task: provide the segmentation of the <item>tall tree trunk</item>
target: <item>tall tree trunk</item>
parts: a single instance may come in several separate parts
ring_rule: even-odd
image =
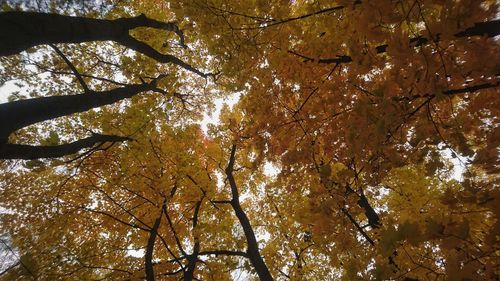
[[[158,233],[158,229],[160,225],[162,214],[163,216],[163,209],[162,209],[159,216],[155,221],[153,226],[150,231],[150,235],[148,239],[145,256],[145,262],[146,280],[149,281],[154,281],[155,279],[154,271],[153,266],[152,259],[154,250],[154,246],[156,238]]]
[[[200,244],[199,237],[196,233],[196,228],[198,223],[198,219],[200,208],[202,203],[202,199],[196,203],[196,204],[193,216],[193,228],[192,228],[194,236],[194,240],[193,253],[187,258],[188,260],[188,264],[186,270],[184,274],[184,281],[190,281],[194,279],[194,274],[196,267],[196,265],[200,251]]]
[[[237,186],[233,175],[233,171],[235,160],[236,145],[233,145],[231,152],[230,159],[225,171],[227,177],[230,184],[232,195],[232,199],[230,203],[233,208],[238,219],[244,231],[247,242],[247,253],[250,260],[260,279],[260,280],[265,281],[274,280],[270,273],[268,268],[259,251],[258,244],[252,227],[250,222],[239,201],[239,194]]]

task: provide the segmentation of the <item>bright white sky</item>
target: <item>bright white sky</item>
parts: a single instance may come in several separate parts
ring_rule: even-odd
[[[14,85],[14,82],[10,81],[0,86],[0,103],[3,103],[7,102],[7,99],[10,94],[15,91],[19,90],[19,88],[18,87]]]
[[[233,106],[239,101],[241,93],[238,92],[231,95],[230,95],[226,98],[219,98],[214,101],[215,105],[215,109],[211,114],[207,113],[204,113],[204,117],[200,124],[202,129],[205,133],[206,134],[208,129],[207,126],[209,124],[218,124],[220,120],[220,112],[225,103],[226,104],[232,109]]]

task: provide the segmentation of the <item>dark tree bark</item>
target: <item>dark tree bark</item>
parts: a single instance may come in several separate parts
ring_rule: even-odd
[[[345,208],[341,208],[342,213],[344,213],[344,214],[356,228],[361,235],[373,246],[375,245],[374,242],[369,236],[363,229],[359,224]]]
[[[473,27],[468,28],[453,35],[458,38],[464,37],[479,36],[494,37],[500,35],[500,20],[494,20],[492,21],[483,22],[479,23],[475,23]],[[333,58],[316,59],[291,51],[288,52],[304,59],[304,62],[316,62],[322,64],[340,64],[349,63],[353,61],[352,56],[342,55],[338,55],[337,57]],[[411,46],[418,47],[429,43],[431,40],[423,36],[418,36],[409,40]],[[375,47],[375,52],[378,54],[387,52],[388,44],[383,44]],[[435,41],[439,41],[439,33],[434,40]]]
[[[162,54],[150,46],[134,38],[129,34],[130,30],[139,27],[150,27],[174,32],[179,36],[181,45],[185,48],[183,32],[173,23],[156,21],[143,15],[131,18],[122,18],[111,20],[67,16],[55,14],[16,11],[0,13],[0,56],[14,55],[31,47],[46,44],[69,43],[77,43],[93,41],[113,41],[150,57],[162,63],[172,63],[206,78],[208,75],[198,70],[176,57],[168,54]]]
[[[495,20],[491,21],[475,23],[473,27],[470,27],[462,31],[455,34],[456,37],[460,37],[481,36],[494,37],[499,35],[500,33],[500,20]]]
[[[79,150],[86,148],[98,147],[107,142],[115,143],[130,140],[128,137],[109,135],[94,134],[90,137],[86,138],[69,143],[60,145],[48,146],[36,146],[17,144],[0,144],[0,159],[22,159],[29,160],[41,158],[54,158],[77,153]]]
[[[153,255],[155,241],[158,233],[158,229],[160,225],[162,214],[163,216],[163,208],[160,213],[160,215],[155,221],[153,226],[150,231],[150,235],[148,239],[145,256],[145,262],[146,280],[149,281],[153,281],[156,279],[155,278],[152,259]]]
[[[86,94],[63,96],[57,96],[36,98],[23,100],[0,104],[0,136],[0,159],[25,159],[48,158],[59,157],[75,153],[84,148],[89,148],[97,144],[101,144],[105,142],[121,142],[130,139],[126,137],[110,136],[95,134],[91,137],[67,144],[52,146],[35,146],[16,144],[9,144],[8,139],[9,135],[17,130],[39,122],[86,111],[93,108],[111,104],[124,99],[132,97],[142,92],[150,90],[156,90],[156,79],[151,82],[126,86],[102,92],[97,92],[91,91]]]
[[[195,235],[194,240],[193,253],[187,257],[188,260],[188,264],[186,270],[184,274],[184,281],[190,281],[194,279],[194,274],[196,267],[197,260],[200,253],[200,244],[199,237]],[[202,200],[201,200],[196,203],[196,204],[193,217],[193,233],[195,232],[198,222],[198,218],[202,202]]]
[[[229,162],[225,170],[225,172],[231,188],[232,198],[230,204],[234,210],[237,217],[244,231],[247,242],[247,254],[258,275],[260,280],[265,281],[274,280],[259,251],[258,244],[251,224],[246,214],[242,208],[239,199],[239,192],[233,174],[235,159],[236,145],[233,145],[231,151]]]
[[[2,120],[0,127],[0,141],[6,142],[6,140],[10,134],[17,130],[39,122],[86,111],[93,108],[111,104],[124,99],[129,98],[142,92],[156,88],[156,81],[153,82],[126,86],[103,92],[92,92],[89,94],[44,97],[22,100],[0,104],[0,120]]]
[[[380,219],[378,215],[373,208],[366,197],[363,192],[359,195],[359,199],[357,202],[358,205],[364,209],[365,216],[366,216],[368,220],[368,224],[373,228],[379,228],[380,226]]]
[[[248,258],[248,254],[245,252],[238,251],[224,250],[211,250],[209,251],[204,251],[199,253],[199,255],[211,255],[220,256],[218,255],[225,256],[232,256],[243,257]]]
[[[150,19],[143,15],[131,18],[121,18],[114,20],[97,19],[41,13],[16,11],[0,13],[0,56],[14,55],[31,47],[48,43],[64,60],[70,67],[84,89],[85,95],[58,96],[30,99],[0,104],[0,157],[7,159],[19,158],[24,159],[31,159],[49,157],[57,157],[74,153],[83,148],[87,148],[99,143],[103,143],[102,136],[95,136],[68,144],[57,146],[35,146],[11,144],[7,143],[9,135],[17,130],[38,122],[85,111],[131,97],[141,92],[156,89],[156,81],[135,85],[129,85],[119,88],[103,92],[95,92],[90,90],[74,66],[54,44],[59,43],[78,43],[92,41],[114,41],[163,63],[172,63],[206,78],[208,76],[174,56],[160,53],[150,46],[134,38],[129,34],[130,30],[139,27],[148,27],[166,30],[176,33],[179,37],[180,45],[185,47],[183,34],[176,24],[162,22]],[[107,136],[110,140],[117,136]]]

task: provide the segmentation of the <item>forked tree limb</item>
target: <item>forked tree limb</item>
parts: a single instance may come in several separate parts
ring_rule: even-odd
[[[94,41],[113,41],[163,63],[172,63],[203,77],[207,77],[213,75],[204,73],[178,58],[169,54],[162,54],[150,46],[136,39],[129,34],[132,29],[140,27],[149,27],[177,33],[181,47],[186,48],[183,33],[175,23],[169,22],[163,22],[148,18],[144,14],[131,18],[121,18],[113,20],[68,16],[56,14],[17,11],[0,13],[0,56],[6,56],[13,55],[38,45],[64,43],[78,43]]]
[[[52,146],[35,146],[19,144],[12,144],[8,143],[8,138],[10,134],[24,127],[40,122],[56,118],[86,111],[93,108],[111,104],[124,99],[129,98],[146,91],[157,91],[156,82],[165,75],[161,75],[148,83],[134,84],[102,92],[89,91],[85,94],[62,96],[56,96],[35,98],[0,104],[0,119],[7,122],[0,123],[0,159],[26,159],[53,158],[73,154],[85,148],[92,148],[96,145],[108,142],[116,143],[131,140],[127,137],[93,134],[93,136],[67,144]]]

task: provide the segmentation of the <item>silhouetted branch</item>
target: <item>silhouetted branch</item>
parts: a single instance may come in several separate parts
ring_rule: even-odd
[[[192,254],[188,256],[188,264],[186,270],[184,274],[184,281],[189,281],[193,280],[194,276],[194,272],[196,268],[196,263],[198,259],[198,256],[200,252],[200,244],[199,237],[196,233],[196,228],[198,224],[198,219],[201,206],[201,205],[203,201],[203,196],[200,201],[197,202],[195,208],[193,216],[193,224],[192,229],[194,237],[194,241],[193,252]],[[193,182],[195,182],[193,178],[192,177],[188,175],[189,179],[190,177]]]
[[[232,256],[239,256],[248,258],[248,254],[245,252],[239,251],[221,250],[213,250],[209,251],[205,251],[199,252],[199,255],[213,255],[217,256],[221,255]]]
[[[109,135],[93,134],[92,136],[66,144],[50,146],[37,146],[17,144],[10,144],[8,143],[0,144],[0,159],[24,159],[55,158],[76,153],[85,148],[99,147],[103,144],[109,142],[113,143],[131,140],[130,138],[121,136]]]
[[[233,174],[235,161],[236,145],[232,145],[231,152],[228,164],[225,170],[225,172],[231,188],[232,197],[231,204],[240,223],[244,231],[247,242],[247,252],[248,256],[258,275],[261,280],[274,280],[270,273],[268,268],[259,252],[258,243],[256,239],[255,234],[252,227],[250,222],[246,214],[242,208],[239,201],[239,194],[237,186]]]
[[[56,118],[86,111],[93,108],[111,104],[124,99],[129,98],[143,92],[156,88],[156,78],[149,83],[135,84],[113,89],[108,91],[98,92],[91,91],[90,94],[80,95],[71,95],[43,97],[21,100],[0,104],[0,120],[3,120],[0,126],[0,140],[5,140],[13,132],[17,130],[36,123]],[[8,122],[4,121],[11,120]]]
[[[345,208],[342,208],[341,210],[348,218],[351,222],[357,229],[364,238],[373,246],[375,245],[374,242],[363,229],[350,214]]]
[[[463,37],[478,36],[494,37],[500,35],[500,20],[494,20],[492,21],[483,22],[479,23],[475,23],[473,27],[467,28],[466,30],[456,33],[455,37],[459,38]],[[346,55],[338,55],[334,58],[323,58],[315,59],[307,56],[303,54],[300,54],[294,51],[289,51],[287,52],[299,57],[304,58],[304,62],[316,62],[322,64],[338,64],[349,63],[353,61],[353,57]],[[410,46],[417,47],[427,44],[430,40],[423,36],[418,36],[413,38],[409,39]],[[386,44],[383,44],[375,47],[375,52],[378,54],[385,53],[390,45]],[[439,34],[437,34],[434,41],[439,40]]]
[[[185,62],[174,56],[169,54],[162,54],[147,44],[136,39],[129,34],[132,29],[139,27],[150,27],[170,31],[175,33],[179,36],[180,45],[185,48],[184,37],[182,32],[175,23],[167,22],[162,22],[148,18],[144,15],[140,15],[132,18],[121,18],[113,20],[66,16],[57,14],[15,11],[0,13],[0,34],[2,34],[2,38],[8,38],[10,44],[4,44],[0,45],[0,56],[14,55],[31,47],[44,44],[69,43],[77,43],[93,41],[114,41],[136,51],[163,63],[173,63],[189,71],[197,74],[205,78],[214,75],[201,72]]]
[[[73,64],[64,54],[55,44],[49,44],[50,47],[54,49],[57,54],[61,57],[72,71],[73,73],[76,77],[80,84],[83,88],[85,93],[89,93],[90,91],[89,87],[87,85],[83,79],[81,75]]]
[[[153,254],[154,250],[154,246],[160,223],[163,212],[163,208],[162,208],[159,216],[155,221],[153,226],[150,231],[150,233],[147,244],[145,255],[145,262],[146,280],[149,281],[154,281],[155,279],[154,271],[152,261]]]

